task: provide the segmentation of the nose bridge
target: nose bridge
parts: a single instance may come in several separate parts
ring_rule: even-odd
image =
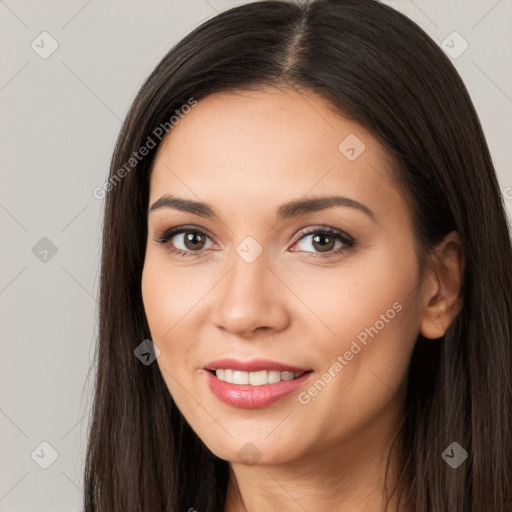
[[[269,263],[267,254],[262,251],[258,254],[254,251],[256,250],[247,243],[243,243],[238,247],[232,259],[232,267],[230,279],[230,287],[236,292],[240,289],[246,291],[250,291],[255,294],[263,290],[268,285]]]
[[[245,253],[241,250],[245,247],[240,245],[231,260],[231,270],[226,280],[223,293],[225,302],[232,302],[240,307],[246,303],[246,307],[252,303],[256,306],[259,303],[260,310],[264,305],[266,294],[265,292],[269,285],[269,262],[266,254],[262,252],[255,258],[251,248]]]
[[[238,334],[249,333],[261,327],[280,330],[286,325],[288,318],[283,290],[279,290],[280,284],[269,267],[271,263],[268,259],[268,255],[258,243],[248,237],[234,251],[230,260],[230,271],[221,284],[216,297],[217,301],[217,322],[226,329]]]

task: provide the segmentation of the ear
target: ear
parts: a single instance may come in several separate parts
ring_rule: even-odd
[[[433,253],[429,255],[430,260],[428,265],[423,286],[423,309],[420,324],[420,334],[426,338],[433,339],[441,338],[445,333],[462,308],[463,300],[461,296],[461,285],[465,267],[465,259],[463,245],[458,232],[452,230],[435,248]]]

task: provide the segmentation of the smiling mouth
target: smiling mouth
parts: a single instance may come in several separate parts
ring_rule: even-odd
[[[276,370],[265,371],[267,370],[251,372],[229,369],[219,369],[215,370],[207,370],[217,377],[221,381],[237,385],[244,385],[261,386],[269,384],[276,384],[282,381],[288,381],[296,379],[307,373],[311,373],[311,371],[296,372],[286,371],[281,372]]]

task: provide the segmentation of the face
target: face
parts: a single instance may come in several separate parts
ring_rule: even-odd
[[[268,91],[215,94],[203,99],[180,120],[161,144],[153,166],[150,185],[147,247],[142,282],[143,301],[153,341],[161,351],[156,361],[174,401],[197,434],[216,456],[234,462],[276,464],[305,459],[379,441],[401,420],[407,369],[421,321],[420,273],[409,207],[389,171],[393,164],[383,148],[364,128],[333,113],[323,98],[291,91]]]

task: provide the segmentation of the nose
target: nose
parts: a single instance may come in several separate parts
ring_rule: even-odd
[[[225,277],[216,287],[215,308],[215,322],[219,328],[240,337],[252,337],[259,332],[277,332],[286,328],[290,321],[290,314],[287,304],[287,290],[270,266],[265,251],[254,261],[249,263],[236,253],[233,254],[231,269]]]

